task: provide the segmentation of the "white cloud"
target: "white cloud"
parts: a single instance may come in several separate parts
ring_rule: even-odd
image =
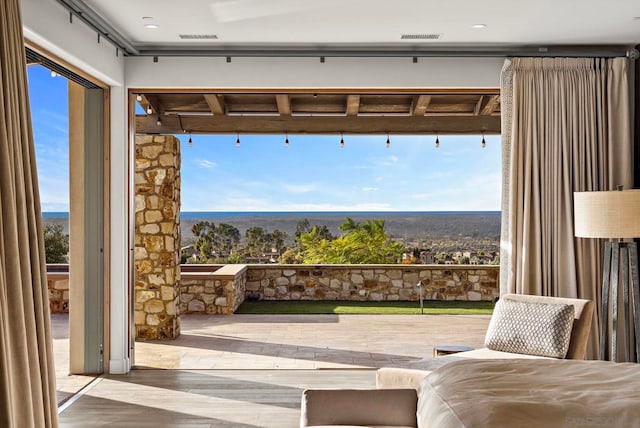
[[[217,163],[210,161],[206,159],[200,159],[202,160],[198,160],[197,163],[200,168],[204,168],[209,169],[213,168],[217,166]]]
[[[379,189],[376,187],[363,187],[361,190],[364,192],[371,192],[376,191]]]

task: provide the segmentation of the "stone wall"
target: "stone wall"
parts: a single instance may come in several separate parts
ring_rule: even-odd
[[[47,272],[47,281],[49,296],[50,313],[69,313],[69,276],[68,272]]]
[[[219,314],[232,314],[244,300],[247,267],[243,265],[227,265],[219,269],[209,272],[196,272],[182,273],[181,278],[180,313],[183,314],[196,313]]]
[[[180,333],[179,314],[180,268],[180,222],[179,218],[180,206],[180,143],[176,137],[164,136],[136,136],[135,141],[135,306],[135,331],[136,339],[168,339],[178,337]]]
[[[419,300],[420,290],[417,284],[420,280],[423,285],[423,299],[428,300],[449,300],[490,301],[499,296],[499,267],[421,265],[326,265],[316,266],[294,265],[251,265],[247,273],[246,293],[257,293],[261,299],[270,300],[343,300],[366,301],[412,301]]]

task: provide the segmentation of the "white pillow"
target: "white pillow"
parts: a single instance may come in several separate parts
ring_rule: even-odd
[[[556,358],[565,358],[569,347],[571,332],[576,311],[572,305],[549,303],[527,302],[505,299],[500,299],[496,305],[485,338],[485,346],[491,350],[522,354],[535,355]]]

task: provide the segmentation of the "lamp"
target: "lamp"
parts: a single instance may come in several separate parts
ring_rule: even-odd
[[[624,313],[624,344],[625,360],[634,360],[640,363],[640,298],[637,247],[636,242],[622,242],[622,239],[640,237],[640,190],[623,190],[620,185],[617,191],[574,192],[574,233],[576,237],[591,238],[609,238],[605,243],[604,256],[602,298],[602,317],[600,325],[600,358],[604,360],[607,354],[607,342],[610,342],[609,360],[617,362],[617,335],[619,327],[618,318],[619,312]],[[628,339],[631,333],[635,333],[635,360]],[[618,307],[618,290],[622,289],[622,308]],[[611,315],[612,334],[609,339],[609,315]],[[632,326],[629,317],[631,311],[633,318]],[[630,303],[630,286],[632,294]]]

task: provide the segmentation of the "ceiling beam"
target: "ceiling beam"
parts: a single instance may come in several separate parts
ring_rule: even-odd
[[[160,103],[157,95],[149,94],[140,94],[141,98],[140,104],[146,112],[150,107],[153,114],[161,114],[160,107]]]
[[[412,112],[413,116],[424,116],[431,101],[431,95],[419,95],[415,100],[414,98],[413,108]]]
[[[485,98],[484,95],[480,95],[479,99],[474,108],[473,114],[474,116],[478,116],[481,110],[482,104],[483,106],[484,98]]]
[[[203,96],[212,113],[216,115],[226,115],[226,108],[223,95],[211,94],[203,94]]]
[[[482,109],[481,111],[481,115],[491,115],[498,106],[500,103],[500,96],[498,95],[494,95],[489,98],[489,99],[486,104]]]
[[[360,106],[360,95],[349,95],[347,96],[346,107],[346,112],[347,116],[357,116]]]
[[[279,114],[285,116],[290,116],[291,114],[291,107],[290,96],[287,94],[277,94],[276,97],[276,101]]]
[[[200,134],[312,134],[383,134],[388,133],[409,135],[430,134],[482,134],[500,134],[500,117],[486,115],[461,117],[455,116],[418,117],[414,116],[395,117],[391,116],[369,117],[356,116],[336,117],[281,116],[265,117],[221,116],[186,116],[168,115],[163,118],[162,125],[158,126],[155,118],[142,115],[136,117],[136,134],[181,134],[184,129]]]

